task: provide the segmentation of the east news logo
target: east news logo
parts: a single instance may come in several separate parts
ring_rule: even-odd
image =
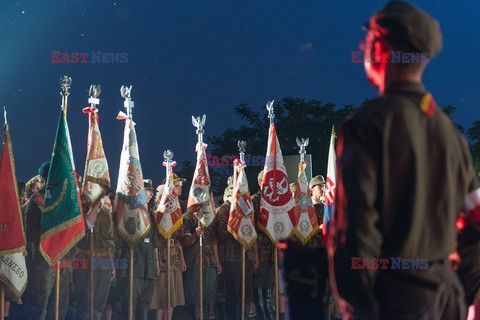
[[[351,260],[352,262],[351,269],[402,269],[407,270],[418,269],[423,270],[428,269],[428,259],[403,259],[400,257],[383,258],[379,258],[367,259],[359,257],[352,257]]]

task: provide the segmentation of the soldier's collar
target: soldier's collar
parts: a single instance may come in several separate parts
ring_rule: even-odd
[[[386,94],[403,93],[417,93],[422,94],[426,92],[425,86],[421,83],[409,81],[400,81],[389,84],[385,91]]]

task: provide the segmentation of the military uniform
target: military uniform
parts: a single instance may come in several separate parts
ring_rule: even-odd
[[[417,82],[396,81],[387,84],[383,95],[366,103],[346,120],[337,144],[337,215],[333,220],[331,256],[334,263],[335,278],[339,294],[349,306],[344,310],[360,319],[396,318],[409,319],[465,319],[465,302],[471,304],[479,292],[480,282],[479,264],[480,250],[479,204],[480,192],[466,141],[451,121],[435,104],[433,99],[422,84]],[[405,3],[391,2],[371,20],[370,28],[383,27],[377,32],[382,36],[386,29],[386,40],[392,37],[410,45],[418,52],[428,52],[431,57],[441,48],[441,36],[437,22],[425,13]],[[464,211],[470,224],[458,235],[458,248],[461,258],[458,274],[463,283],[464,289],[447,258],[455,249],[456,235],[456,222],[459,212]],[[406,259],[427,259],[426,269],[412,268]],[[389,259],[389,268],[375,268],[372,259]],[[365,259],[358,267],[351,264],[354,257]],[[394,266],[393,260],[403,260],[400,268]]]
[[[259,265],[257,269],[254,273],[253,282],[253,290],[256,308],[262,318],[259,319],[270,320],[275,319],[275,302],[274,293],[275,279],[274,256],[274,246],[269,238],[261,229],[257,228],[257,245],[259,260]],[[260,206],[261,194],[260,191],[252,196],[252,202],[254,207],[255,221],[257,221],[260,211]]]
[[[217,283],[216,264],[213,247],[217,242],[217,236],[215,230],[215,219],[208,227],[204,227],[203,232],[202,246],[203,276],[203,300],[204,304],[213,301],[215,297],[217,289]],[[183,241],[183,247],[185,262],[187,266],[187,270],[184,274],[185,303],[193,307],[194,317],[198,318],[199,298],[199,265],[200,261],[199,248],[199,239],[197,238],[192,246],[186,246]],[[187,211],[183,216],[183,223],[182,228],[183,236],[183,240],[196,232],[195,230],[198,226],[198,220],[193,213]]]
[[[93,256],[90,260],[89,242],[91,241],[90,227],[87,221],[85,218],[88,236],[81,240],[77,246],[77,259],[89,259],[88,268],[79,268],[74,270],[74,278],[78,300],[77,305],[77,319],[89,319],[90,315],[90,306],[89,302],[90,298],[90,268],[93,268],[94,286],[94,319],[98,320],[102,318],[109,293],[114,265],[113,259],[114,245],[114,236],[112,214],[107,208],[102,207],[98,213],[93,229]]]
[[[284,268],[287,275],[288,295],[290,303],[290,307],[289,312],[291,319],[307,319],[311,318],[320,319],[328,319],[328,313],[330,302],[331,297],[326,293],[328,282],[328,260],[326,248],[322,242],[323,237],[321,229],[304,245],[295,235],[289,240],[288,248],[285,252]],[[319,226],[323,223],[324,203],[315,203],[314,207]],[[288,275],[292,272],[300,273],[301,277],[289,277]],[[313,286],[305,283],[306,278],[314,284]],[[316,270],[312,273],[312,269]]]
[[[26,221],[26,231],[28,254],[30,257],[28,260],[28,283],[25,296],[24,314],[26,319],[37,320],[54,319],[55,283],[56,270],[45,261],[39,250],[42,209],[44,202],[45,188],[33,195],[29,201],[25,211]],[[67,313],[69,302],[69,287],[71,280],[71,270],[66,268],[60,271],[60,290],[59,319],[64,319]],[[63,257],[70,260],[73,256],[72,250]]]
[[[241,295],[242,253],[242,246],[232,235],[227,229],[228,221],[230,213],[231,202],[228,200],[218,208],[216,219],[216,227],[219,244],[219,255],[222,261],[224,282],[225,294],[227,306],[227,315],[228,319],[240,319],[241,309]],[[254,255],[253,248],[249,248],[246,252],[245,261],[245,296],[246,318],[248,315],[249,303],[252,299],[253,287],[253,261]]]
[[[158,278],[159,271],[158,266],[158,259],[155,253],[159,246],[159,241],[155,223],[153,217],[152,207],[149,207],[150,229],[146,235],[134,249],[133,274],[133,305],[137,310],[140,319],[146,319],[148,309],[152,299],[155,282]],[[130,259],[130,250],[127,246],[123,246],[122,253],[123,258]],[[128,269],[126,270],[122,270],[121,275],[124,279],[125,288],[128,288]],[[123,295],[124,301],[124,306],[128,308],[128,292]]]

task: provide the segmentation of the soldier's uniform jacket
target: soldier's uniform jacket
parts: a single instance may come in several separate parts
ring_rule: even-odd
[[[398,257],[416,259],[428,259],[429,264],[445,261],[454,250],[457,238],[456,221],[464,206],[466,195],[479,188],[466,142],[458,130],[445,114],[429,100],[423,84],[408,82],[396,82],[387,87],[384,95],[367,102],[346,120],[337,144],[337,211],[332,223],[333,251],[329,251],[335,262],[335,278],[340,295],[348,300],[356,310],[373,310],[377,303],[374,293],[375,282],[379,273],[377,269],[351,270],[352,264],[351,257],[360,257],[366,259]],[[479,289],[480,229],[478,224],[467,227],[458,238],[458,248],[462,261],[458,271],[466,291],[467,303],[471,303]],[[381,271],[395,272],[389,269]]]
[[[134,263],[133,274],[134,278],[154,279],[158,279],[158,266],[154,251],[160,245],[156,229],[156,225],[154,221],[152,209],[149,206],[150,230],[134,249]],[[128,246],[124,246],[122,250],[122,256],[125,258],[129,258],[130,250]],[[126,270],[122,270],[122,276],[128,276]]]
[[[94,237],[93,238],[94,243],[93,246],[93,256],[99,258],[110,259],[114,258],[115,239],[112,215],[107,208],[101,208],[98,214],[94,225],[93,232]],[[77,256],[80,258],[89,257],[90,255],[89,251],[90,231],[85,218],[86,233],[89,235],[85,237],[77,244]]]
[[[208,227],[204,227],[203,232],[203,240],[202,244],[203,258],[203,268],[215,268],[216,266],[213,249],[213,245],[218,242],[215,230],[215,219]],[[189,270],[199,269],[199,239],[198,237],[190,247],[183,246],[184,256],[185,262]],[[183,223],[182,227],[183,237],[189,236],[195,233],[195,230],[198,226],[198,220],[193,213],[187,211],[187,212],[183,214]]]
[[[233,236],[227,229],[228,221],[230,213],[231,204],[229,200],[228,200],[220,206],[217,210],[216,221],[216,227],[218,240],[219,252],[220,260],[228,262],[242,262],[242,246]],[[246,258],[253,261],[254,253],[252,247],[246,250]]]
[[[259,258],[259,263],[266,262],[274,262],[274,247],[271,241],[267,235],[261,229],[257,227],[256,229],[257,233],[257,246]],[[255,221],[257,225],[259,213],[260,215],[260,210],[261,190],[252,196],[252,201],[254,208]]]
[[[43,189],[31,196],[27,203],[25,205],[26,227],[26,232],[27,242],[34,243],[38,247],[40,240],[41,220],[42,212],[42,208],[44,204],[44,199],[45,189]]]
[[[322,240],[323,236],[322,231],[320,228],[317,233],[315,233],[305,245],[307,247],[314,249],[322,247]],[[324,207],[323,203],[318,203],[314,205],[314,207],[319,227],[323,222]],[[293,235],[291,239],[295,242],[301,244],[303,243],[295,236],[297,235]]]

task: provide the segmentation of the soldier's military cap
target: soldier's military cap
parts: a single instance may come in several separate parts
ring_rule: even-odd
[[[322,175],[318,175],[314,177],[310,180],[309,187],[311,190],[314,186],[322,184],[325,184],[325,180],[323,176]]]
[[[181,178],[176,174],[174,174],[174,182],[181,181],[182,183],[186,181],[186,179],[182,178]],[[162,184],[165,184],[166,183],[166,179],[167,178],[163,179]]]
[[[143,181],[144,185],[144,189],[147,190],[154,190],[152,180],[150,179],[144,179]]]
[[[47,180],[50,165],[50,161],[47,161],[40,166],[38,170],[38,175],[39,175],[46,180]]]
[[[442,35],[438,21],[420,9],[407,3],[400,1],[391,1],[385,5],[385,7],[371,17],[369,23],[364,26],[368,29],[378,31],[381,37],[389,43],[405,45],[420,53],[428,53],[428,58],[433,58],[442,48]]]

